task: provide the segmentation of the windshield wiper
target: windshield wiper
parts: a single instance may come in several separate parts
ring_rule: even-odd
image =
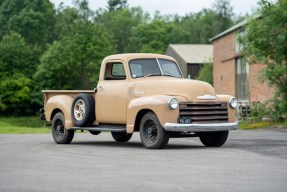
[[[162,74],[158,73],[154,74],[148,74],[143,77],[157,76],[162,76]]]
[[[167,76],[174,77],[178,78],[178,77],[173,75],[167,74],[163,74],[163,76]]]

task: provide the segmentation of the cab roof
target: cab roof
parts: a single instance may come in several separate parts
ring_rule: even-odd
[[[124,54],[117,54],[108,56],[104,58],[103,62],[106,62],[108,60],[120,60],[129,61],[134,59],[138,59],[155,58],[166,59],[170,60],[175,61],[175,59],[169,56],[160,54],[146,53],[126,53]]]

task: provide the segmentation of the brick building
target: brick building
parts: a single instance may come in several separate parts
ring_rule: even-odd
[[[211,39],[213,43],[214,64],[213,79],[215,91],[219,94],[225,94],[234,95],[242,102],[261,102],[272,97],[274,89],[270,88],[267,83],[263,83],[258,80],[258,77],[262,71],[266,66],[265,64],[248,64],[244,58],[240,53],[242,49],[242,45],[238,43],[238,37],[244,33],[244,27],[246,24],[246,20],[234,26]]]
[[[191,79],[195,79],[203,65],[203,64],[208,63],[212,63],[213,61],[213,47],[212,45],[200,44],[170,44],[167,49],[166,51],[166,55],[168,55],[176,59],[183,73],[184,77],[186,77],[189,75]]]

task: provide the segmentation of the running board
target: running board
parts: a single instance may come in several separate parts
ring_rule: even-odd
[[[71,127],[70,130],[80,130],[95,131],[104,131],[119,132],[126,132],[126,128],[125,126],[115,125],[98,125],[100,126],[90,127]]]

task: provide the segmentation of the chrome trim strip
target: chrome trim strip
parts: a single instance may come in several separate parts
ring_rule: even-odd
[[[197,99],[200,100],[214,100],[218,97],[210,95],[206,94],[208,95],[198,96],[197,95]]]
[[[223,123],[205,124],[188,124],[170,123],[165,123],[164,128],[166,131],[181,132],[200,132],[219,131],[223,131],[234,130],[238,128],[238,121],[237,121],[233,123]]]

